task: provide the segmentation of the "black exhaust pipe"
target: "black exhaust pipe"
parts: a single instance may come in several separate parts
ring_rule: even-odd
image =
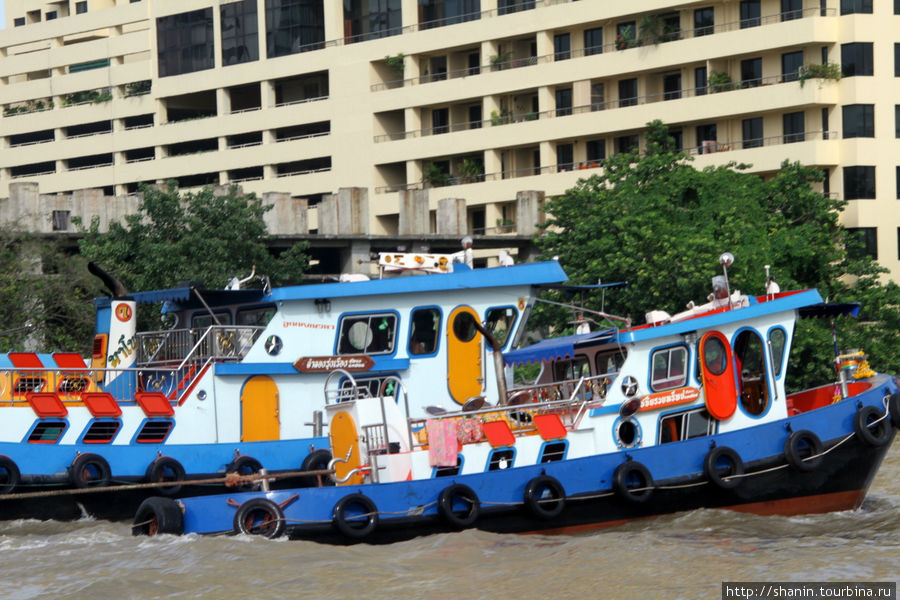
[[[88,262],[88,268],[89,272],[100,279],[115,299],[121,299],[127,296],[127,291],[125,287],[120,281],[110,274],[105,271],[93,262]]]

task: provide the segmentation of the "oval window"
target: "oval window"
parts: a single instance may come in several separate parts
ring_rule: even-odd
[[[703,358],[705,367],[710,374],[717,376],[723,374],[726,368],[726,354],[724,345],[721,340],[715,337],[710,337],[704,342]]]
[[[463,342],[469,342],[474,338],[477,332],[475,319],[471,313],[463,311],[457,314],[453,322],[453,332],[457,339]]]

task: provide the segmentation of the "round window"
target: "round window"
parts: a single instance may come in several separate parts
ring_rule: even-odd
[[[723,374],[726,368],[726,354],[725,347],[722,341],[715,337],[708,337],[704,343],[703,356],[704,364],[707,371],[711,374],[717,376]]]
[[[630,416],[619,420],[615,427],[615,434],[616,442],[619,447],[630,448],[634,447],[640,442],[640,431],[636,420]]]
[[[467,312],[460,312],[455,317],[453,323],[453,332],[457,339],[463,342],[469,342],[474,338],[477,332],[475,319],[471,313]]]

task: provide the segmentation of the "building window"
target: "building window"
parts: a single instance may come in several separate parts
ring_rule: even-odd
[[[45,20],[50,21],[48,20],[53,20],[57,19],[57,11],[50,11],[45,14]]]
[[[322,48],[324,40],[324,13],[322,0],[266,0],[266,24],[267,58],[279,57]]]
[[[639,150],[639,136],[635,134],[633,135],[628,135],[615,138],[615,149],[617,154],[622,153],[627,153]]]
[[[805,116],[803,111],[798,112],[788,113],[783,115],[783,127],[784,143],[791,143],[804,141],[805,137]]]
[[[697,67],[694,72],[695,80],[695,94],[699,96],[707,94],[707,87],[708,83],[707,78],[707,67]]]
[[[896,43],[894,45],[894,51],[895,73],[895,77],[900,77],[900,44]]]
[[[629,78],[618,82],[619,100],[619,106],[624,107],[637,105],[637,78]]]
[[[840,0],[840,15],[855,14],[873,14],[873,5],[872,0]]]
[[[760,26],[761,22],[761,4],[760,0],[742,0],[740,4],[740,28],[746,28]]]
[[[584,39],[585,55],[587,56],[602,53],[603,49],[603,32],[602,28],[596,28],[585,30]]]
[[[752,59],[741,60],[741,82],[743,87],[756,87],[760,85],[762,81],[762,58],[752,58]]]
[[[742,145],[744,149],[748,148],[761,147],[763,144],[763,121],[762,117],[754,117],[756,118],[744,119],[742,122],[742,130],[743,138]]]
[[[696,127],[696,135],[698,147],[698,152],[702,154],[714,152],[716,148],[717,132],[717,128],[716,124],[704,124]]]
[[[602,110],[605,108],[605,87],[604,83],[600,82],[591,84],[591,111]]]
[[[875,166],[848,166],[843,168],[844,196],[844,200],[869,199],[875,199]]]
[[[782,79],[784,82],[795,81],[799,79],[799,70],[803,63],[803,52],[800,51],[782,54]]]
[[[573,144],[569,143],[565,144],[558,144],[556,148],[557,154],[557,171],[568,171],[573,169],[574,165],[574,159]]]
[[[663,99],[666,100],[680,99],[682,95],[681,92],[681,73],[679,72],[663,75]]]
[[[900,105],[895,105],[895,137],[900,139]]]
[[[695,37],[713,34],[714,30],[714,7],[703,7],[705,8],[695,9],[694,14],[694,33]]]
[[[18,17],[14,19],[14,27],[18,27],[26,25],[26,21],[25,17]]]
[[[480,0],[418,0],[419,22],[425,29],[448,25],[480,19]]]
[[[896,15],[900,15],[900,0],[894,0],[894,14]]]
[[[535,0],[499,0],[498,5],[498,14],[501,15],[509,14],[521,11],[535,9]]]
[[[69,227],[70,211],[66,210],[54,210],[52,213],[52,231],[67,231]]]
[[[781,20],[784,21],[798,19],[802,17],[802,0],[781,0]]]
[[[344,0],[344,35],[348,42],[370,40],[399,34],[402,28],[401,9],[401,0]]]
[[[596,163],[605,159],[606,157],[606,144],[604,139],[598,140],[590,140],[586,142],[586,158],[589,163]]]
[[[436,135],[448,133],[450,131],[449,114],[449,108],[432,109],[432,133]]]
[[[160,77],[171,76],[214,68],[213,49],[215,45],[214,40],[212,7],[204,9],[157,18],[158,69]]]
[[[896,168],[896,181],[897,195],[897,199],[900,199],[900,166],[899,166],[897,167]]]
[[[842,106],[843,118],[843,138],[870,137],[874,137],[874,105],[868,104],[854,104]]]
[[[572,88],[564,88],[562,89],[557,89],[555,93],[556,107],[556,116],[566,116],[572,114]]]
[[[571,58],[571,47],[570,34],[566,33],[562,34],[558,34],[554,36],[554,60],[559,61]]]
[[[842,73],[844,77],[855,76],[873,76],[873,44],[870,42],[858,42],[856,43],[841,44],[841,51]]]
[[[862,227],[860,228],[846,228],[848,235],[848,254],[853,258],[862,258],[867,256],[877,261],[877,229],[873,227]]]
[[[82,14],[88,12],[88,5],[86,0],[82,0],[84,1],[79,1],[75,3],[76,14]]]
[[[257,12],[257,0],[242,0],[242,1],[221,5],[221,39],[222,65],[230,65],[259,60]]]

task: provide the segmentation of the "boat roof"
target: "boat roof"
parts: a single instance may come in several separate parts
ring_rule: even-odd
[[[504,353],[504,360],[507,365],[520,365],[535,362],[545,362],[573,358],[577,349],[588,345],[593,346],[613,341],[617,333],[615,329],[578,334],[556,338],[546,339],[532,345]]]

